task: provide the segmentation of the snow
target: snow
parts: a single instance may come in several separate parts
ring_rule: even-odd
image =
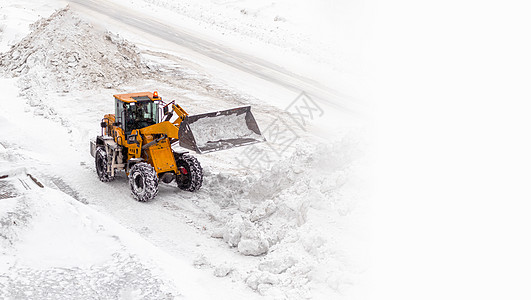
[[[264,58],[287,69],[345,89],[343,82],[339,85],[335,80],[346,80],[352,69],[354,50],[350,39],[346,38],[352,34],[359,12],[360,4],[349,1],[337,1],[332,5],[326,1],[318,0],[307,1],[293,0],[279,2],[267,0],[222,1],[208,0],[197,1],[145,0],[119,0],[111,2],[138,10],[146,11],[167,23],[207,37],[221,44]]]
[[[43,296],[47,285],[58,298],[118,298],[123,297],[212,299],[260,299],[349,298],[364,294],[362,289],[366,267],[366,237],[363,232],[364,214],[363,174],[365,166],[362,137],[356,126],[338,126],[351,121],[336,107],[319,102],[324,114],[301,126],[286,109],[297,95],[261,86],[257,89],[226,84],[226,79],[209,70],[217,69],[239,82],[258,82],[217,63],[209,63],[161,47],[146,47],[143,35],[110,22],[90,22],[94,16],[77,8],[75,0],[70,8],[64,8],[59,0],[41,8],[41,0],[26,4],[35,23],[0,53],[0,89],[10,97],[0,97],[0,171],[11,174],[7,185],[0,185],[0,194],[7,193],[11,198],[0,200],[0,217],[19,218],[23,227],[2,227],[2,236],[10,237],[0,269],[0,297],[18,297]],[[174,185],[159,184],[159,195],[147,204],[132,200],[125,174],[119,174],[113,182],[103,183],[98,180],[88,142],[100,133],[99,123],[103,115],[113,111],[112,94],[156,89],[165,100],[174,99],[191,115],[249,104],[268,142],[197,156],[204,169],[204,185],[197,193],[182,192]],[[135,2],[130,9],[140,9],[157,16],[157,6],[190,5],[191,26],[203,26],[202,20],[213,20],[223,32],[252,15],[259,21],[247,20],[240,34],[248,37],[257,32],[257,49],[269,38],[274,47],[289,48],[300,41],[315,42],[300,35],[300,39],[291,39],[297,26],[286,25],[268,37],[267,29],[278,23],[289,23],[297,19],[297,12],[280,15],[274,5],[261,8],[250,2],[221,5],[220,16],[215,16],[219,5],[213,2]],[[192,130],[199,144],[212,139],[212,135],[230,135],[248,136],[249,131],[228,130],[208,119],[202,119],[213,131]],[[296,135],[288,146],[266,129],[280,122]],[[26,179],[29,172],[46,186],[23,190],[13,188],[17,183],[10,177]],[[267,154],[268,164],[243,161],[253,153]],[[43,19],[37,20],[38,14],[53,6],[61,10],[46,13]],[[229,116],[230,123],[245,123],[241,116]],[[279,4],[280,11],[287,12],[294,6]],[[320,57],[316,50],[300,55]],[[196,17],[203,6],[206,18]],[[9,14],[16,16],[21,7]],[[276,92],[283,97],[269,97]]]
[[[165,254],[126,229],[60,191],[48,188],[42,188],[26,179],[25,173],[6,178],[14,183],[26,181],[24,188],[20,185],[19,195],[2,201],[2,214],[0,231],[2,250],[2,258],[0,262],[0,271],[3,275],[0,284],[0,294],[4,298],[18,298],[22,296],[63,298],[76,297],[91,298],[95,297],[114,298],[122,294],[134,293],[140,297],[173,298],[179,295],[195,298],[205,297],[197,286],[195,270],[173,258],[167,258]],[[188,279],[181,278],[177,281],[172,281],[173,275],[169,266],[185,271]],[[178,288],[172,284],[177,282],[183,285]],[[10,164],[3,160],[2,164]]]
[[[232,20],[226,31],[212,30],[213,26],[200,25],[201,19],[211,15],[205,12],[209,10],[216,19],[225,20],[226,16],[217,10],[225,11],[223,4],[190,2],[191,6],[204,4],[209,7],[205,10],[198,8],[192,10],[200,13],[191,16],[165,8],[153,6],[138,0],[132,2],[123,0],[103,1],[85,1],[71,0],[71,6],[94,24],[105,22],[106,28],[123,36],[143,49],[175,55],[194,63],[225,85],[232,86],[242,91],[266,100],[270,104],[275,103],[279,108],[283,108],[303,90],[324,102],[332,103],[344,109],[350,107],[350,113],[359,106],[364,106],[358,86],[353,84],[352,79],[362,76],[365,72],[362,63],[351,63],[341,57],[359,61],[359,51],[352,48],[350,38],[340,38],[340,45],[332,46],[325,38],[323,43],[330,45],[331,50],[344,51],[345,55],[339,55],[333,51],[326,51],[312,56],[320,59],[327,58],[338,62],[317,62],[313,59],[295,51],[290,47],[278,47],[259,40],[240,36],[237,31],[248,21],[244,15]],[[346,9],[342,11],[341,23],[347,37],[350,29],[363,30],[352,25],[358,21],[353,12],[355,4],[345,4]],[[316,30],[303,26],[296,31],[309,35],[309,45],[304,47],[311,52],[319,48],[312,44],[323,39],[315,36]],[[299,7],[305,3],[295,4],[298,8],[290,10],[284,5],[285,11],[297,11],[302,15],[308,15],[309,19],[322,19],[321,15],[314,16]],[[274,24],[271,25],[265,40],[273,39],[276,33]],[[313,26],[322,26],[331,23],[328,19]],[[335,33],[342,35],[343,30],[336,28]],[[325,1],[314,1],[322,3],[316,6],[326,6]],[[259,37],[260,33],[251,31],[250,36],[255,34]],[[325,36],[330,37],[335,36],[329,31]],[[264,6],[269,5],[264,1]],[[278,13],[284,12],[283,8]]]
[[[0,5],[0,53],[8,50],[12,46],[18,42],[28,34],[31,30],[30,25],[38,19],[44,17],[46,17],[53,13],[56,9],[62,8],[65,4],[60,1],[34,1],[22,0],[20,1],[3,1]]]
[[[112,237],[98,234],[97,229],[84,222],[83,217],[75,207],[64,207],[66,195],[54,190],[48,190],[44,192],[37,192],[34,196],[36,203],[23,202],[27,205],[31,205],[36,212],[31,212],[32,220],[32,230],[21,237],[20,244],[15,250],[21,267],[32,267],[36,269],[45,269],[53,267],[60,268],[69,268],[76,267],[85,268],[101,263],[119,249],[112,242]],[[97,252],[92,249],[93,245],[99,245]],[[35,254],[35,249],[39,249],[39,253]]]
[[[248,138],[256,140],[263,140],[263,138],[258,134],[249,129],[246,124],[246,114],[232,114],[230,115],[225,115],[202,118],[189,124],[190,128],[193,133],[196,143],[200,148],[204,146],[209,142],[216,142],[221,140],[234,139]]]

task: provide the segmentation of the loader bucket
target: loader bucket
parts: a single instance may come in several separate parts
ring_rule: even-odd
[[[251,111],[250,106],[190,116],[184,119],[179,128],[179,146],[201,153],[211,152],[265,141]]]

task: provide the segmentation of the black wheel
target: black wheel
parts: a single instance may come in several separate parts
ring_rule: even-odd
[[[131,169],[129,175],[129,180],[131,192],[135,199],[139,201],[144,202],[148,201],[152,199],[157,195],[158,191],[158,184],[159,180],[156,173],[154,169],[151,165],[147,163],[142,162],[134,165]]]
[[[174,153],[175,160],[178,168],[181,174],[176,176],[176,182],[179,188],[183,190],[192,192],[197,191],[201,187],[203,179],[203,171],[201,166],[198,160],[194,157],[190,155],[186,154],[180,154]]]
[[[107,159],[107,154],[104,148],[100,147],[96,150],[95,157],[95,165],[96,169],[99,179],[103,182],[108,182],[114,179],[114,178],[109,171],[107,171],[108,160]]]

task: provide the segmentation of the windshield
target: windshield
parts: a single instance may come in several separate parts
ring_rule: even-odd
[[[157,104],[151,101],[142,101],[144,102],[128,103],[123,103],[123,111],[125,118],[125,128],[126,134],[130,132],[134,129],[138,129],[142,128],[158,123]]]

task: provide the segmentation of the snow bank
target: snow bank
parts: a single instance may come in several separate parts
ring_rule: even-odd
[[[355,161],[353,153],[356,149],[350,138],[326,145],[320,145],[314,150],[299,149],[292,156],[277,162],[269,171],[253,177],[228,180],[220,175],[209,186],[230,198],[230,204],[222,203],[218,211],[210,211],[220,222],[220,226],[212,231],[212,236],[223,239],[230,247],[234,247],[243,255],[262,256],[256,269],[250,270],[244,279],[249,287],[265,295],[275,295],[279,293],[298,298],[312,296],[318,286],[323,286],[336,297],[354,286],[365,267],[354,262],[353,253],[365,255],[354,248],[362,247],[364,242],[355,236],[356,229],[352,220],[357,214],[357,206],[361,202],[357,193],[358,187],[352,185],[358,179],[354,167],[360,164]]]
[[[54,12],[54,10],[61,8],[65,3],[61,1],[46,1],[24,0],[19,0],[15,1],[4,1],[0,2],[0,53],[5,51],[25,37],[30,31],[30,25],[43,16],[48,16]]]
[[[21,88],[29,98],[39,99],[39,94],[31,89],[34,85],[47,86],[51,90],[67,93],[73,90],[81,89],[109,88],[121,85],[135,78],[141,77],[143,66],[135,46],[128,43],[122,39],[109,33],[104,35],[92,29],[92,26],[77,17],[66,8],[56,12],[46,19],[42,19],[31,25],[33,31],[21,41],[12,47],[8,52],[0,54],[0,68],[4,69],[6,73],[12,76],[24,76]]]
[[[178,296],[197,299],[205,296],[195,281],[197,276],[192,268],[178,262],[129,231],[104,217],[60,191],[47,188],[42,188],[28,180],[25,174],[11,172],[7,178],[0,179],[0,183],[13,182],[10,188],[3,184],[2,189],[9,188],[17,190],[16,195],[0,201],[0,298],[5,299],[35,298],[80,299],[90,298],[107,299],[173,299]],[[17,182],[26,182],[19,186]],[[179,275],[173,274],[178,270]]]

